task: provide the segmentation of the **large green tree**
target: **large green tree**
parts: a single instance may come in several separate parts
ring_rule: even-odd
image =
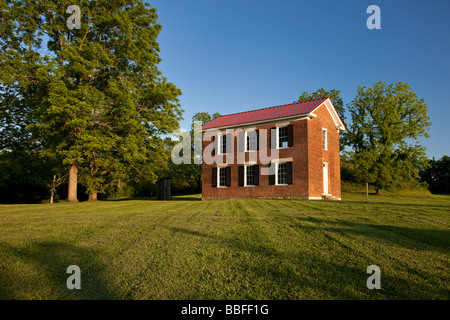
[[[116,179],[123,171],[133,170],[150,179],[155,177],[153,170],[161,159],[160,153],[164,146],[160,136],[171,132],[177,128],[182,112],[178,100],[181,91],[163,77],[157,66],[160,61],[157,39],[161,27],[157,22],[156,10],[141,1],[104,1],[78,1],[81,13],[80,28],[69,30],[67,23],[70,13],[65,12],[72,3],[68,1],[1,1],[2,14],[1,65],[10,75],[0,78],[3,92],[7,92],[14,97],[16,105],[25,105],[30,108],[27,117],[34,136],[42,146],[44,155],[58,160],[69,167],[69,182],[68,201],[77,202],[76,190],[78,171],[92,199],[103,189],[105,182]]]
[[[360,179],[373,184],[378,192],[386,186],[400,187],[417,181],[420,170],[427,166],[427,160],[424,147],[417,141],[421,137],[428,137],[429,119],[427,115],[427,106],[424,99],[419,99],[407,83],[387,84],[381,81],[368,88],[359,86],[355,99],[347,106],[351,116],[351,123],[348,127],[347,137],[349,144],[353,150],[352,155],[355,170]]]

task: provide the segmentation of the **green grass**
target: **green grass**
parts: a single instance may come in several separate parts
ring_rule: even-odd
[[[371,196],[368,204],[363,193],[345,193],[342,201],[261,200],[200,201],[200,196],[177,197],[175,201],[135,200],[87,202],[76,204],[0,205],[0,299],[449,299],[450,196],[423,195],[395,195]],[[68,290],[66,286],[67,275],[66,270],[69,265],[78,265],[81,269],[82,290]],[[381,290],[370,290],[366,287],[367,267],[373,264],[381,267]]]

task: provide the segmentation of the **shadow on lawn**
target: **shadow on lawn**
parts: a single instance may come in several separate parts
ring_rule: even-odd
[[[239,296],[233,296],[232,299],[248,299],[252,300],[259,299],[281,299],[285,300],[294,299],[300,295],[306,295],[301,299],[320,299],[320,294],[332,299],[357,299],[361,297],[354,288],[361,286],[362,291],[365,291],[365,282],[367,277],[363,269],[359,270],[346,266],[339,266],[318,256],[291,254],[287,254],[275,248],[269,247],[263,244],[252,244],[237,238],[203,233],[182,228],[166,227],[173,232],[206,239],[221,247],[227,247],[232,250],[232,258],[227,260],[227,264],[231,264],[236,268],[249,275],[250,284],[240,289],[233,288],[239,292]],[[264,288],[259,288],[259,293],[252,292],[252,281],[256,282],[259,287],[263,282]],[[299,274],[298,269],[304,270],[304,274]],[[219,297],[219,299],[231,299],[228,297]],[[345,282],[344,278],[353,280]],[[319,295],[315,297],[311,292]],[[308,292],[312,296],[307,298]],[[278,292],[277,287],[283,292]],[[252,261],[260,261],[256,264]]]
[[[7,274],[4,266],[0,270],[0,299],[16,299],[26,292],[28,299],[112,299],[117,297],[107,286],[107,281],[101,274],[104,267],[96,262],[96,251],[78,247],[66,243],[53,241],[32,242],[25,247],[12,247],[5,243],[0,243],[2,250],[13,256],[10,260],[17,261],[18,270],[10,270]],[[80,267],[81,273],[81,289],[68,290],[66,283],[71,274],[65,273],[70,265],[76,265]],[[26,265],[25,269],[19,266]]]
[[[154,197],[141,197],[127,198],[117,199],[103,200],[106,201],[116,202],[127,201],[143,200],[145,201],[164,201],[168,202],[173,201],[202,201],[202,200],[201,196],[197,196],[179,195],[181,196],[175,195],[177,196],[172,196],[172,200],[158,200]]]
[[[450,245],[450,230],[445,230],[427,229],[404,227],[379,224],[381,225],[324,219],[296,217],[292,219],[295,221],[295,226],[302,229],[312,229],[328,231],[344,234],[350,234],[374,238],[390,242],[393,244],[402,246],[409,249],[423,249],[446,253]],[[304,222],[312,223],[317,225],[304,224]]]
[[[354,199],[348,200],[344,198],[343,199],[343,203],[347,203],[358,204],[369,206],[383,206],[390,207],[388,206],[395,207],[411,207],[423,209],[427,210],[432,209],[442,210],[444,208],[448,210],[450,206],[445,204],[425,203],[419,203],[415,204],[415,203],[393,202],[377,200],[369,200],[369,203],[364,200],[352,200]]]
[[[243,239],[202,233],[183,228],[166,227],[173,232],[205,239],[221,247],[228,247],[233,252],[231,257],[227,259],[227,264],[232,265],[234,269],[241,270],[250,283],[237,289],[238,296],[233,296],[233,299],[298,299],[299,295],[303,299],[405,299],[429,297],[440,293],[433,292],[433,281],[429,282],[429,275],[422,273],[413,266],[408,266],[408,272],[413,276],[428,280],[421,283],[414,283],[414,293],[411,293],[411,282],[399,276],[382,273],[382,290],[369,290],[365,284],[369,276],[366,271],[367,267],[373,264],[374,257],[362,257],[360,252],[354,260],[350,256],[344,259],[330,248],[321,252],[301,250],[290,252],[271,247],[265,242],[250,243]],[[257,291],[252,291],[252,287],[255,283],[258,287]],[[384,270],[387,265],[379,265]],[[350,266],[346,259],[352,261]],[[256,233],[251,236],[260,237]],[[419,293],[423,296],[413,296]],[[212,256],[216,255],[212,252]]]

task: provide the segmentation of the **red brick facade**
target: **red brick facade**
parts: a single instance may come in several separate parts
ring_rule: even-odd
[[[223,164],[206,164],[205,159],[205,152],[202,167],[202,200],[249,198],[285,198],[308,199],[321,199],[325,197],[333,199],[341,199],[340,173],[339,132],[335,121],[324,103],[308,116],[286,119],[278,119],[258,125],[249,124],[230,129],[254,130],[259,129],[261,139],[265,139],[269,155],[272,153],[270,135],[261,135],[264,128],[269,132],[274,128],[292,125],[292,146],[286,148],[278,149],[278,159],[271,162],[287,163],[291,161],[292,170],[287,172],[291,174],[288,185],[271,185],[269,175],[260,174],[263,168],[268,168],[270,164],[261,163],[260,153],[267,153],[264,150],[245,152],[245,164],[250,165],[256,164],[260,167],[259,184],[255,186],[239,186],[239,167],[245,165],[238,162],[239,146],[239,132],[233,132],[232,139],[233,161],[226,161],[226,155],[215,156],[222,159]],[[218,167],[230,167],[230,172],[229,186],[217,186],[219,182],[213,187],[213,169]],[[217,134],[205,131],[203,142],[203,151],[208,146]],[[324,196],[324,162],[328,167],[328,193]],[[323,129],[326,129],[326,150],[324,150],[323,135]],[[251,154],[257,155],[256,162],[249,162]],[[220,131],[225,134],[226,129]],[[260,139],[259,144],[263,144]]]

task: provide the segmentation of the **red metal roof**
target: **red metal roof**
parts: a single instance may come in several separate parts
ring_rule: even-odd
[[[202,127],[202,130],[205,130],[214,128],[225,127],[248,123],[268,120],[288,117],[307,114],[311,112],[324,102],[328,98],[317,99],[303,102],[299,102],[283,105],[249,111],[222,116],[214,120]]]

